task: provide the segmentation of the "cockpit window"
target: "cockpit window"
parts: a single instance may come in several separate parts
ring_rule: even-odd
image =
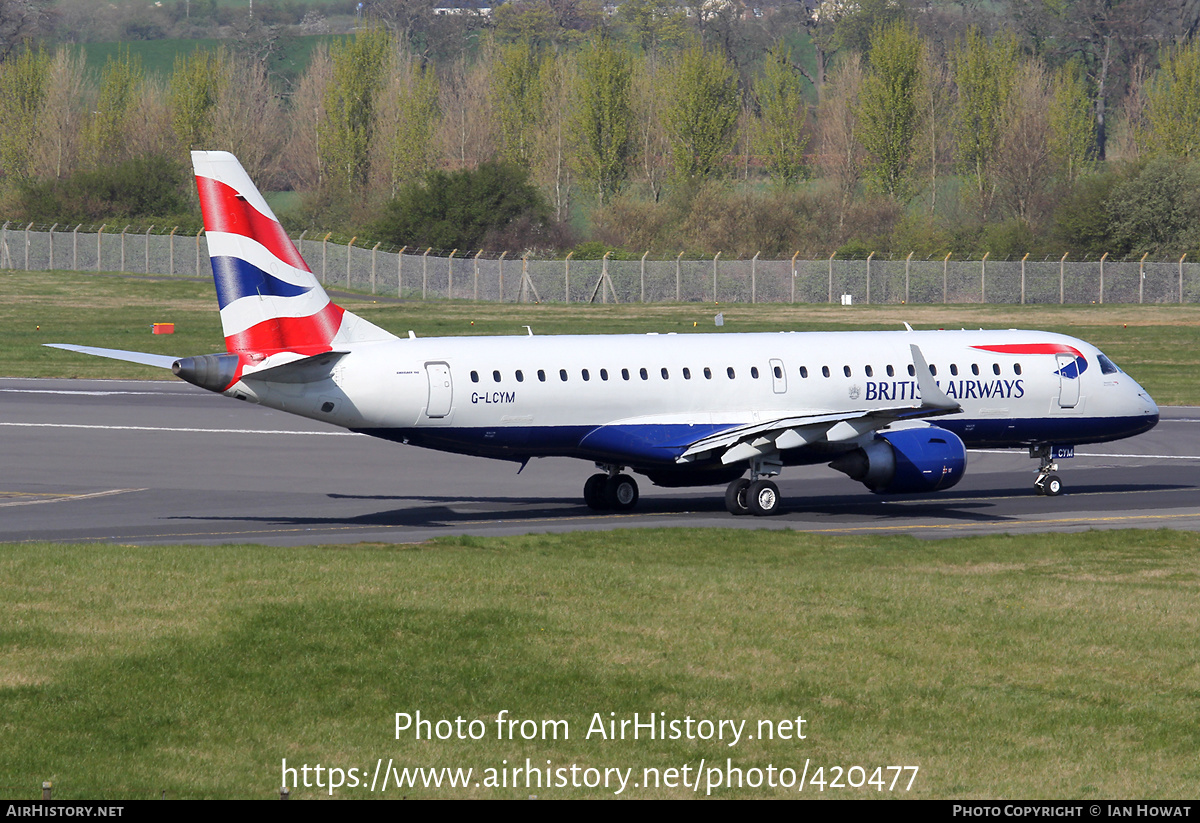
[[[1103,354],[1098,354],[1097,358],[1102,374],[1115,374],[1120,372],[1120,370],[1108,357]]]

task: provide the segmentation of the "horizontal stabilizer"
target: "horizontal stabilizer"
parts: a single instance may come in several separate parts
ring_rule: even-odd
[[[315,355],[257,371],[242,373],[242,379],[248,381],[256,381],[297,384],[302,383],[314,383],[329,378],[337,364],[348,352],[331,351]]]
[[[178,358],[173,356],[139,352],[66,344],[42,344],[50,347],[112,359],[136,363],[159,368],[171,369],[173,364]]]

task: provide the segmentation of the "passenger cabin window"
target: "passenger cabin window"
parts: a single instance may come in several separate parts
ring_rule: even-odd
[[[956,364],[951,364],[950,368],[950,372],[952,376],[958,376],[958,368]]]
[[[915,375],[915,366],[911,364],[907,366],[907,371],[910,377]]]
[[[727,367],[727,375],[730,380],[735,379],[735,371],[733,367]]]
[[[544,370],[539,369],[537,372],[538,379],[541,383],[546,381],[546,374]]]
[[[479,383],[479,377],[478,372],[474,370],[470,372],[471,381],[474,383]]]
[[[582,379],[586,382],[590,380],[590,375],[588,369],[583,369],[581,373],[582,375]]]
[[[799,368],[799,372],[802,378],[808,378],[808,371],[805,365]]]
[[[712,374],[711,370],[709,367],[705,367],[703,371],[705,379],[712,379]]]
[[[1016,363],[1014,366],[1014,374],[1018,375],[1022,375],[1022,369],[1020,364]]]
[[[847,365],[846,364],[843,368],[844,375],[847,377],[851,377],[851,368]]]
[[[864,370],[865,372],[865,376],[869,378],[873,376],[873,369],[871,365],[866,365]]]
[[[889,364],[886,368],[886,372],[889,377],[894,377],[895,371],[893,365]]]
[[[600,371],[600,376],[602,381],[608,381],[608,374],[607,370],[602,368]]]
[[[751,367],[751,376],[754,380],[759,378],[759,372],[757,367]]]
[[[773,367],[773,374],[776,379],[781,379],[783,376],[782,367],[777,365]]]
[[[627,381],[630,380],[630,374],[628,368],[623,368],[621,371],[622,378]]]
[[[517,382],[523,382],[523,373],[520,369],[515,372],[515,375]]]
[[[683,378],[686,380],[691,380],[691,375],[690,368],[684,367],[682,370]]]
[[[993,372],[996,376],[1001,374],[1001,369],[998,363],[993,363]]]
[[[568,375],[566,369],[560,369],[560,380],[565,383],[568,379]]]
[[[661,376],[663,380],[668,380],[669,376],[668,369],[664,367],[661,370]]]
[[[972,364],[972,373],[977,376],[980,374],[980,370],[978,364]]]
[[[648,373],[647,369],[643,367],[639,371],[639,375],[642,380],[648,380]]]
[[[932,364],[929,364],[929,368],[930,372],[933,376],[936,376],[938,372],[937,369],[936,365]]]
[[[501,382],[501,376],[499,370],[493,370],[493,376],[494,382],[498,383]]]
[[[822,372],[823,376],[827,378],[830,377],[830,370],[828,366],[822,366]]]

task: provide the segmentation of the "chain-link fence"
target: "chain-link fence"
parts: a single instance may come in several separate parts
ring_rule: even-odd
[[[706,260],[636,258],[583,260],[450,253],[341,244],[302,234],[294,240],[316,277],[332,288],[412,299],[454,299],[517,302],[613,302],[804,303],[849,302],[854,304],[941,303],[1192,303],[1200,301],[1200,263],[1135,260],[1025,260],[1016,261],[891,258],[800,260],[726,259],[719,254]],[[204,233],[183,234],[177,228],[136,230],[125,227],[5,225],[0,230],[0,269],[27,270],[115,271],[156,275],[208,277],[211,273]]]

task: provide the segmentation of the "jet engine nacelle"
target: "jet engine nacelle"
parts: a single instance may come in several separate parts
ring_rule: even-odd
[[[863,447],[839,457],[830,463],[831,467],[861,482],[874,493],[907,493],[936,491],[951,488],[963,477],[967,461],[965,446],[956,434],[938,427],[929,427],[877,433],[875,439]]]

